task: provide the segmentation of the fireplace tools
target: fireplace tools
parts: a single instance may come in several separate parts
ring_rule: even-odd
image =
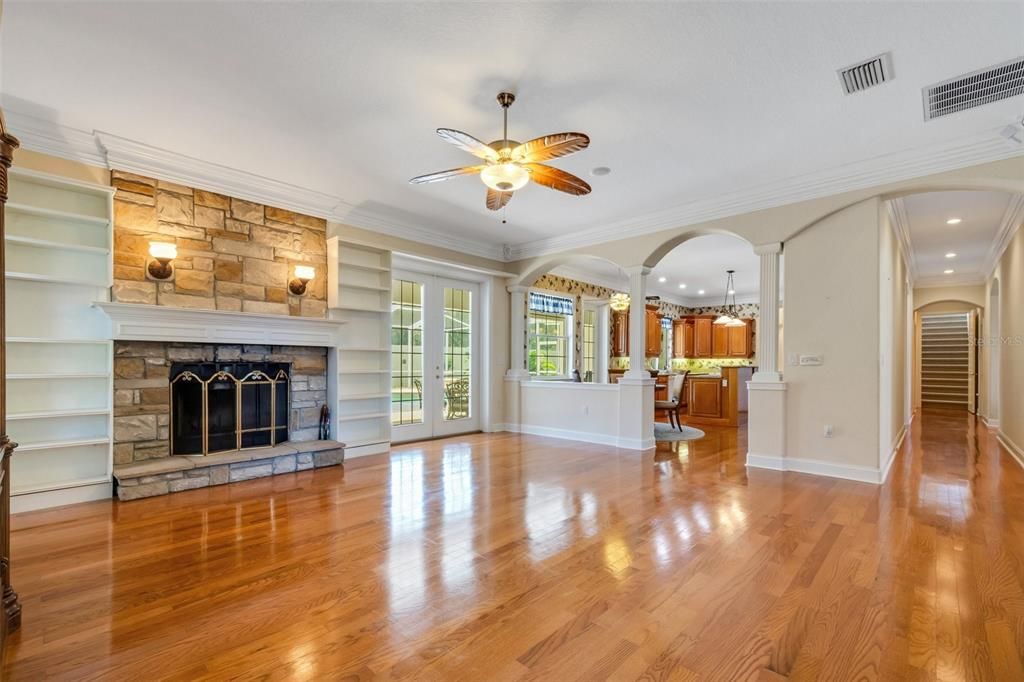
[[[330,408],[325,404],[321,406],[319,426],[320,440],[330,440]]]

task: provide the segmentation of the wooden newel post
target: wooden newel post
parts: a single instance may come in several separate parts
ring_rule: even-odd
[[[6,131],[2,112],[0,112],[0,582],[2,586],[2,603],[7,634],[19,628],[21,620],[21,605],[11,583],[10,546],[10,459],[17,445],[6,434],[6,341],[5,318],[5,240],[4,209],[8,196],[8,169],[12,166],[14,150],[19,146],[18,140]]]

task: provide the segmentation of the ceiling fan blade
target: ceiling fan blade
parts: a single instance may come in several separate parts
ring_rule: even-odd
[[[590,138],[586,135],[578,132],[564,132],[540,137],[524,143],[515,148],[512,153],[512,158],[526,163],[542,161],[568,155],[589,147]]]
[[[446,141],[478,157],[490,161],[498,161],[498,155],[496,151],[480,140],[464,132],[452,129],[442,128],[435,130],[439,136]]]
[[[512,198],[513,192],[501,192],[488,188],[487,192],[486,201],[487,208],[493,211],[501,210]]]
[[[464,167],[437,172],[419,176],[410,179],[410,184],[424,184],[446,180],[458,176],[478,173],[486,167],[485,165]]]
[[[587,182],[572,174],[553,167],[537,163],[527,163],[522,166],[530,171],[530,177],[532,181],[544,186],[566,193],[579,196],[591,193],[591,188]]]

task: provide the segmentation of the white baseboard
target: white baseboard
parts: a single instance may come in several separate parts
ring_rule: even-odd
[[[654,448],[656,443],[653,438],[647,439],[629,439],[603,434],[597,434],[588,432],[528,425],[508,425],[507,431],[511,432],[585,442],[633,450],[644,450]]]
[[[982,421],[984,425],[990,429],[996,430],[1000,428],[1000,419],[991,419],[987,417],[982,417]]]
[[[887,460],[882,467],[879,483],[884,483],[887,479],[893,463],[907,435],[909,423],[903,426],[887,456]]]
[[[1022,448],[1011,440],[1001,429],[997,433],[997,439],[1017,461],[1024,468],[1024,448]]]
[[[875,468],[838,464],[819,460],[784,458],[769,456],[748,452],[746,466],[751,467],[778,471],[802,473],[843,479],[879,485],[883,480],[881,471]]]
[[[11,496],[11,513],[17,513],[25,512],[85,502],[108,499],[113,499],[112,482],[105,482],[96,484],[63,489],[15,495]]]
[[[389,452],[391,448],[391,442],[384,442],[354,447],[345,447],[344,452],[345,460],[356,459],[361,457]]]

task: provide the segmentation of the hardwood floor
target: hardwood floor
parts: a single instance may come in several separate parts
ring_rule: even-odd
[[[1024,680],[1024,470],[964,413],[931,410],[919,418],[885,486],[745,469],[743,430],[709,428],[703,441],[669,444],[645,453],[514,434],[481,434],[396,448],[391,456],[362,459],[348,465],[122,504],[102,502],[15,517],[13,581],[24,603],[23,628],[12,639],[5,672],[12,679],[242,679],[591,680],[901,680]]]

